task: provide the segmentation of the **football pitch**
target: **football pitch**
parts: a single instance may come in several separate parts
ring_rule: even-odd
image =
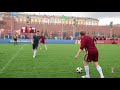
[[[36,59],[32,57],[33,54],[32,49],[32,45],[30,44],[19,44],[14,46],[13,44],[0,44],[0,78],[81,78],[82,75],[85,75],[85,71],[83,65],[83,58],[85,54],[85,51],[82,52],[78,60],[74,60],[74,58],[79,48],[79,45],[71,44],[47,44],[48,50],[45,50],[43,45],[43,50],[40,50],[40,46],[38,47]],[[98,44],[96,45],[99,51],[99,63],[103,70],[103,71],[105,78],[120,78],[120,45],[112,44]],[[94,66],[93,63],[90,63],[90,74],[91,78],[98,78],[100,77],[98,72]],[[76,68],[78,67],[82,67],[83,68],[83,72],[79,74],[79,73],[76,72]],[[111,69],[114,68],[115,70],[114,74],[111,73]]]

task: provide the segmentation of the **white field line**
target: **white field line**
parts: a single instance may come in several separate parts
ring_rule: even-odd
[[[6,63],[0,71],[1,74],[6,68],[7,68],[10,63],[11,61],[12,63],[12,61],[18,54],[23,48],[25,45],[26,44],[24,44],[13,57]]]

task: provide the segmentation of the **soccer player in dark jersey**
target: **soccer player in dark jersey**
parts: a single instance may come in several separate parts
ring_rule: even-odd
[[[99,73],[101,78],[105,78],[104,77],[102,70],[102,69],[98,63],[98,51],[94,43],[92,38],[86,35],[86,32],[82,31],[81,30],[80,34],[82,38],[81,41],[81,45],[79,50],[76,56],[75,55],[75,59],[77,59],[84,48],[86,49],[86,54],[84,58],[84,61],[83,62],[86,74],[85,76],[82,76],[82,78],[90,78],[89,70],[89,66],[88,63],[92,61],[94,64]]]
[[[42,44],[44,44],[46,50],[47,50],[46,41],[45,43],[46,39],[46,37],[43,32],[42,35],[40,37],[40,49],[42,50],[41,46],[42,48]]]
[[[13,37],[14,41],[14,45],[18,44],[17,43],[17,35],[14,35]]]
[[[39,31],[37,31],[36,35],[33,36],[32,44],[33,48],[33,58],[37,57],[36,56],[37,49],[39,42],[40,38]]]

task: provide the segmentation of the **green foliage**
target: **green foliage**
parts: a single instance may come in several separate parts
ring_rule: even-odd
[[[57,32],[54,32],[53,35],[53,37],[58,37],[58,36]]]
[[[75,37],[79,36],[79,32],[76,32],[75,35]]]
[[[63,32],[63,38],[67,37],[66,36],[66,32]]]
[[[48,38],[48,34],[46,29],[45,33],[45,37],[46,35]]]

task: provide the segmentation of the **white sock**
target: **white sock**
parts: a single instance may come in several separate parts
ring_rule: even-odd
[[[35,48],[34,52],[34,56],[33,54],[34,58],[36,56],[36,52],[37,52]]]
[[[104,78],[103,71],[102,73],[102,68],[99,66],[97,66],[96,69],[97,69],[99,73],[101,78]]]
[[[40,46],[41,51],[43,49],[41,47],[43,46]]]
[[[86,73],[86,77],[90,77],[89,72],[89,66],[84,66],[85,71]]]
[[[45,44],[45,48],[47,51],[47,46]]]

